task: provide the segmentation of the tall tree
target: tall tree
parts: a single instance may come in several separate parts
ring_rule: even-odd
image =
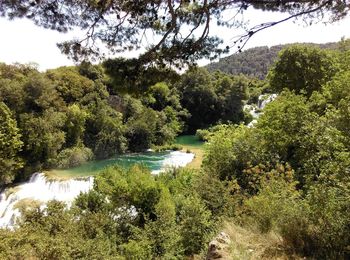
[[[297,92],[295,93],[302,93],[310,96],[312,92],[321,90],[322,85],[329,81],[336,73],[338,69],[337,66],[335,56],[324,50],[314,47],[295,45],[282,50],[279,55],[279,58],[271,70],[268,76],[271,87],[276,91],[281,91],[284,87]]]
[[[0,158],[0,186],[9,183],[13,180],[18,169],[24,166],[23,165],[20,158],[19,159],[18,152],[20,151],[23,144],[20,138],[19,130],[16,122],[13,118],[10,110],[4,102],[0,102]]]

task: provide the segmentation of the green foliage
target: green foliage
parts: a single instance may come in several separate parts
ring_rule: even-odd
[[[152,143],[154,143],[156,138],[155,134],[157,130],[160,126],[161,121],[160,114],[153,110],[146,107],[141,113],[135,115],[128,120],[127,127],[126,136],[129,141],[129,149],[132,151],[141,151],[145,150],[150,147]]]
[[[108,59],[103,63],[106,73],[109,77],[108,85],[112,93],[117,93],[121,94],[126,93],[140,95],[148,91],[150,87],[160,82],[164,82],[165,81],[171,83],[178,79],[178,74],[174,70],[166,68],[162,68],[155,66],[145,66],[144,64],[140,63],[138,59],[129,59],[120,58],[116,59]]]
[[[78,106],[77,104],[73,104],[67,108],[67,110],[66,114],[67,118],[65,123],[66,133],[66,145],[69,146],[73,146],[81,144],[83,137],[83,136],[85,129],[85,125],[86,121],[89,116],[89,114]]]
[[[176,223],[176,213],[175,204],[172,199],[168,189],[162,189],[158,203],[155,206],[155,210],[156,220],[148,223],[145,227],[145,231],[147,235],[149,241],[151,241],[152,255],[158,257],[168,259],[175,258],[175,256],[182,256],[182,249],[180,243],[181,238]]]
[[[224,216],[231,217],[235,215],[235,211],[241,200],[240,196],[238,196],[240,188],[236,181],[224,181],[220,180],[217,176],[213,176],[213,174],[206,172],[196,178],[194,187],[207,208],[212,212],[214,219],[218,220],[219,219]]]
[[[73,148],[68,148],[61,151],[57,156],[56,162],[55,163],[55,167],[62,168],[69,168],[78,166],[84,163],[93,159],[93,153],[90,148],[82,147],[71,147]]]
[[[23,168],[23,164],[18,154],[22,147],[24,143],[20,140],[21,136],[17,127],[17,122],[13,118],[10,110],[4,102],[0,102],[0,158],[0,186],[11,182],[19,169]]]
[[[349,182],[332,184],[328,183],[324,183],[314,186],[307,195],[306,200],[310,208],[309,214],[310,228],[302,231],[309,232],[311,239],[310,243],[312,247],[306,248],[309,254],[315,254],[321,256],[325,256],[329,258],[345,258],[350,255],[348,247],[350,239],[349,232],[349,222],[348,213],[350,208],[349,197],[350,192],[349,187]],[[317,247],[317,251],[313,249]]]
[[[214,134],[209,140],[209,144],[207,147],[206,155],[203,163],[205,170],[216,176],[221,180],[237,180],[240,185],[245,183],[242,171],[250,165],[257,165],[259,162],[264,161],[264,158],[268,158],[265,149],[257,132],[252,128],[248,128],[245,126],[241,125],[239,126],[229,126],[221,129]]]
[[[350,100],[350,82],[349,84],[350,76],[350,71],[342,71],[344,72],[340,72],[333,77],[332,80],[325,84],[322,90],[324,96],[327,101],[327,103],[337,107],[340,102],[342,99],[346,100]]]
[[[304,197],[296,188],[295,183],[276,178],[265,183],[258,195],[249,199],[245,202],[245,206],[252,221],[256,223],[264,233],[271,230],[279,232],[282,236],[284,243],[290,248],[304,255],[318,258],[337,259],[345,259],[348,254],[347,248],[349,240],[349,220],[347,212],[349,208],[348,195],[349,197],[349,183],[340,183],[335,185],[330,183],[324,183],[313,186]]]
[[[217,2],[195,1],[187,1],[181,2],[173,1],[165,2],[161,1],[119,2],[114,3],[93,1],[86,2],[64,1],[53,2],[45,0],[39,4],[34,4],[30,2],[14,2],[7,0],[2,3],[0,11],[0,16],[10,19],[27,17],[33,21],[36,25],[62,32],[70,31],[76,28],[83,30],[89,28],[87,35],[57,44],[63,52],[75,61],[102,58],[107,55],[136,50],[143,49],[139,58],[135,60],[134,64],[145,64],[176,65],[179,69],[184,64],[193,64],[201,58],[216,59],[220,54],[228,53],[230,49],[219,37],[209,34],[214,25],[230,29],[240,29],[243,24],[233,22],[236,13],[245,14],[246,10],[250,7],[264,11],[277,12],[283,12],[294,18],[302,17],[308,24],[327,18],[329,22],[345,18],[349,12],[349,6],[342,1],[334,1],[330,2],[310,0],[304,1],[289,1],[281,3],[280,1],[246,1],[248,0]],[[243,48],[247,40],[261,30],[280,23],[278,22],[271,24],[264,20],[261,25],[250,28],[243,36],[238,37],[238,49]],[[152,32],[160,37],[154,42],[148,42],[145,32]],[[233,10],[231,14],[226,14],[225,10]],[[96,46],[98,41],[102,46]]]
[[[169,151],[169,150],[174,151],[180,151],[182,148],[182,146],[178,144],[173,144],[169,145],[165,145],[157,146],[152,146],[152,148],[150,148],[156,152]]]
[[[29,111],[33,112],[42,113],[48,109],[61,110],[64,105],[63,101],[57,90],[50,80],[44,75],[37,72],[32,72],[28,77],[26,82],[24,83],[23,88],[25,92],[25,112]]]
[[[100,65],[92,65],[91,63],[84,61],[83,62],[79,64],[78,68],[79,74],[93,81],[101,80],[105,80],[105,76],[103,67]]]
[[[327,82],[334,76],[338,69],[336,65],[336,58],[328,52],[317,48],[309,47],[300,45],[296,45],[284,49],[279,55],[277,62],[275,63],[268,76],[271,88],[275,91],[279,92],[285,88],[292,90],[299,94],[301,93],[311,97],[312,91],[319,91],[323,85]]]
[[[125,84],[122,74],[110,67],[108,80],[102,67],[85,63],[78,67],[62,68],[43,73],[30,66],[9,66],[0,64],[0,116],[3,123],[0,127],[0,169],[0,185],[9,183],[19,172],[24,157],[26,163],[24,173],[45,167],[69,167],[78,165],[94,157],[104,158],[128,151],[141,151],[155,145],[169,145],[184,128],[184,121],[188,122],[188,131],[194,131],[198,126],[207,127],[221,122],[225,123],[197,132],[202,139],[208,140],[203,167],[200,171],[185,169],[174,169],[158,176],[152,176],[148,170],[141,166],[124,169],[116,167],[105,169],[96,179],[92,190],[79,196],[70,209],[60,202],[50,202],[46,209],[31,201],[23,201],[16,206],[23,212],[23,217],[15,230],[0,230],[0,258],[9,259],[178,259],[200,254],[222,219],[233,217],[239,222],[257,225],[261,232],[276,232],[281,236],[285,247],[306,257],[336,259],[347,259],[349,255],[349,201],[350,137],[348,52],[345,42],[342,50],[332,54],[308,47],[292,47],[284,51],[271,76],[275,77],[284,58],[288,65],[299,66],[305,75],[302,87],[294,70],[281,72],[295,81],[290,90],[280,92],[278,98],[266,106],[257,123],[252,127],[231,124],[244,120],[242,109],[243,101],[252,103],[261,92],[268,91],[264,82],[248,79],[244,76],[230,76],[220,73],[211,74],[201,69],[187,71],[176,84],[164,80],[164,71],[149,67],[141,68],[142,74],[133,75],[138,88],[141,92],[123,96],[109,95],[106,84],[113,95],[117,93],[116,84]],[[341,57],[344,65],[334,64]],[[124,63],[116,60],[118,69]],[[125,69],[132,77],[132,68]]]
[[[107,169],[101,173],[101,175],[97,176],[94,185],[94,189],[98,192],[104,194],[113,206],[114,209],[128,210],[133,206],[137,214],[137,220],[140,225],[144,224],[147,217],[153,220],[156,218],[155,209],[161,195],[162,188],[161,184],[156,182],[146,168],[138,167],[133,167],[128,170],[124,170],[117,167]]]
[[[54,201],[47,204],[47,209],[41,210],[37,208],[31,211],[26,212],[23,222],[20,227],[15,232],[10,230],[0,229],[0,235],[2,238],[2,242],[0,246],[0,257],[6,259],[28,259],[32,258],[37,259],[90,259],[99,258],[118,259],[118,255],[112,240],[108,241],[106,234],[100,233],[101,236],[92,238],[85,235],[83,231],[84,230],[85,218],[82,218],[79,222],[73,221],[73,216],[71,212],[65,210],[65,205]],[[95,218],[95,222],[106,220],[99,216],[101,218]],[[109,220],[108,224],[112,226],[112,224]],[[91,225],[89,228],[93,228]]]
[[[153,144],[160,146],[165,144],[169,144],[174,142],[176,135],[181,131],[183,126],[179,118],[179,114],[173,107],[168,106],[162,111],[156,111],[150,108],[139,106],[139,109],[132,117],[128,118],[127,125],[126,136],[128,140],[128,146],[131,151],[143,151],[151,147],[152,143]]]
[[[267,173],[261,172],[265,175],[261,181],[259,191],[257,195],[245,201],[246,208],[249,212],[248,214],[253,216],[253,218],[262,232],[268,232],[278,224],[278,221],[285,219],[289,212],[284,212],[289,208],[293,208],[299,203],[300,193],[296,189],[296,182],[293,182],[293,179],[280,172],[277,169]]]
[[[201,253],[215,228],[212,215],[194,189],[194,181],[197,175],[193,170],[177,170],[155,177],[145,168],[136,165],[128,170],[116,167],[107,168],[95,179],[94,188],[87,193],[80,194],[69,210],[62,202],[53,201],[48,203],[46,208],[42,208],[38,205],[23,211],[23,217],[18,226],[15,230],[0,229],[0,258],[12,259],[17,258],[59,259],[63,257],[67,259],[181,259]]]
[[[182,201],[179,206],[180,224],[180,231],[182,239],[182,246],[183,246],[185,255],[191,255],[200,253],[202,249],[204,244],[208,242],[210,233],[213,229],[213,224],[211,221],[211,213],[206,208],[204,204],[199,197],[195,196],[189,196]]]
[[[54,167],[58,161],[59,167],[65,167],[83,162],[92,157],[90,153],[76,150],[85,147],[92,149],[94,158],[101,159],[106,158],[128,151],[142,151],[149,148],[153,145],[169,145],[174,142],[175,138],[184,128],[183,120],[188,114],[181,106],[177,90],[171,86],[171,82],[176,78],[176,73],[164,82],[157,82],[161,79],[165,80],[173,72],[154,68],[147,68],[144,74],[140,76],[141,81],[147,81],[147,93],[143,93],[138,99],[133,97],[110,95],[107,91],[107,84],[111,91],[110,80],[104,72],[102,65],[92,65],[86,62],[77,67],[63,67],[42,73],[38,72],[34,67],[22,65],[10,65],[0,64],[0,98],[10,109],[18,124],[22,136],[23,148],[21,154],[26,162],[24,172],[29,174],[47,168]],[[77,156],[73,156],[73,151],[78,152]],[[121,74],[113,72],[115,77]]]
[[[120,114],[113,111],[112,110],[110,115],[106,115],[104,111],[100,111],[103,113],[97,115],[95,123],[98,127],[98,132],[94,137],[95,141],[92,147],[96,158],[107,158],[114,155],[121,153],[125,151],[125,137],[123,136],[124,132],[124,127],[122,124],[122,119]]]
[[[144,240],[130,240],[126,243],[121,245],[120,247],[121,253],[126,259],[137,259],[144,260],[151,259],[152,255],[150,241],[147,241],[147,239],[142,239]]]
[[[198,191],[210,209],[214,211],[226,204],[223,195],[213,192],[219,190],[228,191],[237,205],[235,214],[242,223],[254,224],[263,232],[274,232],[281,235],[285,248],[303,256],[320,259],[347,259],[349,255],[349,218],[348,211],[350,154],[348,150],[349,142],[349,116],[348,71],[343,67],[335,74],[334,69],[339,69],[339,64],[334,64],[337,53],[326,61],[322,59],[331,55],[314,49],[302,51],[301,47],[292,47],[285,52],[293,50],[298,55],[292,55],[288,58],[315,57],[310,60],[302,58],[305,64],[300,63],[300,70],[306,73],[304,79],[311,77],[316,81],[306,80],[314,86],[309,88],[305,85],[300,89],[293,92],[286,90],[282,91],[276,100],[267,105],[254,127],[250,128],[242,126],[225,126],[198,132],[203,136],[209,139],[204,166],[205,173],[211,181],[204,181],[207,192]],[[285,71],[285,77],[298,77],[296,70]],[[314,73],[320,68],[318,81]],[[327,64],[331,66],[329,71],[323,70]],[[347,55],[343,52],[344,61]]]
[[[186,120],[186,124],[188,127],[187,131],[191,133],[195,132],[197,129],[206,128],[221,121],[222,122],[228,122],[239,123],[243,118],[242,101],[246,96],[246,90],[249,83],[249,80],[243,76],[231,77],[221,73],[217,73],[212,76],[206,69],[191,69],[183,75],[177,87],[181,93],[181,103],[184,108],[187,109],[191,116]]]
[[[259,119],[257,126],[260,131],[261,136],[265,139],[269,151],[273,151],[278,157],[277,158],[282,161],[289,161],[294,155],[294,150],[298,148],[300,145],[299,141],[300,137],[304,135],[303,126],[305,124],[315,116],[311,113],[304,97],[292,93],[287,91],[282,93],[277,99],[276,102],[273,102],[266,107],[263,114]]]
[[[71,103],[79,101],[88,93],[93,92],[95,85],[93,81],[79,74],[76,67],[60,67],[60,68],[53,70],[48,71],[47,74],[48,78],[50,78],[55,85],[56,90],[60,93],[60,96],[64,99],[66,103]]]
[[[65,142],[65,134],[62,129],[66,118],[65,114],[61,112],[56,112],[51,109],[45,111],[42,116],[38,116],[33,114],[21,114],[20,119],[20,126],[23,132],[24,150],[28,162],[32,163],[39,162],[50,165],[50,160],[55,159],[60,150],[63,146]]]
[[[224,130],[231,127],[229,124],[220,124],[218,125],[217,125],[210,127],[206,129],[199,129],[196,131],[196,135],[200,140],[205,141],[209,141],[209,140],[217,131]]]
[[[150,87],[147,93],[148,93],[147,101],[145,101],[149,104],[151,108],[155,110],[160,111],[166,108],[167,106],[171,105],[172,101],[174,102],[178,102],[178,100],[177,93],[174,93],[175,89],[171,91],[165,82],[160,82]],[[174,104],[175,106],[180,104]]]

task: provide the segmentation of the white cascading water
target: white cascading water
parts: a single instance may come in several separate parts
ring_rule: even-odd
[[[10,189],[6,189],[0,193],[0,228],[6,228],[4,227],[12,228],[15,224],[16,220],[20,215],[20,210],[16,207],[21,200],[30,200],[37,201],[44,204],[51,200],[56,200],[66,202],[69,207],[75,198],[82,192],[83,193],[89,191],[93,186],[93,177],[66,180],[62,181],[56,180],[48,180],[43,173],[34,173],[27,183],[20,184]],[[160,170],[152,171],[153,174],[158,174],[168,168],[184,166],[193,160],[195,154],[177,151],[173,151],[167,156],[163,162],[162,169]]]
[[[258,97],[258,102],[257,104],[249,105],[245,105],[243,109],[247,111],[252,115],[253,119],[248,125],[248,127],[252,127],[257,121],[257,120],[261,113],[261,110],[263,110],[267,104],[271,102],[276,99],[277,95],[278,94],[263,94]]]
[[[263,95],[260,95],[258,98],[258,108],[260,109],[264,109],[267,104],[276,99],[277,95],[278,94],[267,94]]]
[[[47,180],[43,173],[34,173],[28,182],[19,185],[14,188],[12,194],[10,189],[5,189],[0,195],[0,227],[12,227],[15,223],[16,219],[20,214],[16,204],[22,200],[30,200],[37,201],[44,204],[50,200],[56,200],[66,202],[69,207],[76,196],[77,196],[82,192],[86,192],[92,188],[93,182],[93,178],[91,177],[83,179],[75,179],[60,181],[55,181]]]
[[[159,170],[154,170],[153,169],[152,174],[160,174],[158,173],[163,172],[167,169],[171,168],[184,167],[194,159],[194,154],[192,153],[187,153],[179,151],[171,151],[164,160],[163,163],[162,168]]]

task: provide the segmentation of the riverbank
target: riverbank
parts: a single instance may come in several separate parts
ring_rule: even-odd
[[[204,151],[203,147],[195,147],[187,145],[182,146],[182,151],[185,152],[189,152],[194,154],[194,157],[192,161],[184,167],[186,167],[192,169],[200,169],[201,167],[204,155]]]

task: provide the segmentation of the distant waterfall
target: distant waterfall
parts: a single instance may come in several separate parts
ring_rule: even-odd
[[[248,125],[250,127],[254,125],[256,123],[258,118],[262,112],[261,110],[263,110],[267,104],[271,102],[276,99],[277,95],[278,94],[263,94],[258,97],[258,103],[256,104],[252,104],[246,105],[244,106],[244,110],[249,112],[252,115],[253,119]]]
[[[276,99],[277,95],[278,94],[266,94],[268,95],[264,94],[266,95],[260,95],[258,98],[258,108],[260,109],[264,109],[266,105],[275,99]]]

